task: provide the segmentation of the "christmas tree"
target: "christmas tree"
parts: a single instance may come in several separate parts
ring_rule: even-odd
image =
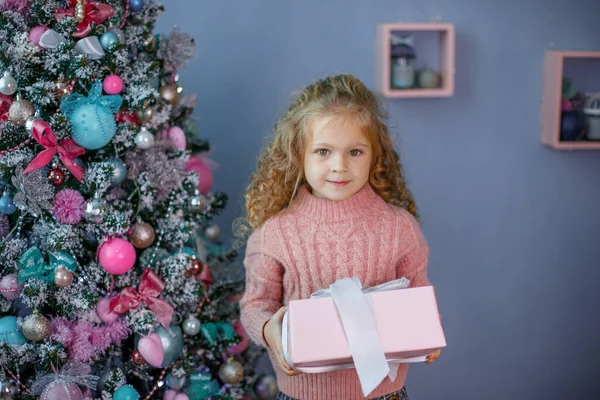
[[[239,322],[238,295],[243,291],[244,273],[234,253],[219,241],[219,228],[210,220],[226,206],[226,194],[213,192],[209,143],[199,136],[194,119],[195,95],[184,94],[177,75],[193,55],[194,40],[176,29],[167,35],[152,32],[164,6],[147,0],[106,0],[102,3],[85,0],[0,0],[0,346],[0,398],[43,399],[213,399],[270,398],[277,391],[272,377],[255,375],[252,364],[262,352],[250,346]]]

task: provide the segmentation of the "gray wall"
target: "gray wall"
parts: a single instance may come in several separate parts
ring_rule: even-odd
[[[412,399],[600,399],[600,319],[596,313],[600,300],[600,248],[597,243],[600,232],[600,151],[568,152],[550,150],[539,144],[543,54],[547,49],[600,49],[600,0],[403,0],[301,0],[221,0],[217,1],[168,1],[158,29],[165,32],[175,25],[193,35],[198,43],[195,58],[180,77],[186,92],[197,92],[199,128],[215,147],[214,158],[221,168],[215,172],[215,189],[229,194],[231,201],[227,211],[217,219],[226,242],[231,239],[231,221],[241,213],[241,195],[265,135],[284,110],[291,92],[326,74],[350,72],[372,87],[375,82],[375,39],[377,23],[400,21],[429,21],[438,17],[456,25],[456,95],[447,99],[390,100],[386,102],[410,182],[422,215],[423,229],[431,246],[430,277],[437,290],[449,346],[435,364],[412,366],[407,385]],[[594,78],[600,82],[600,67]]]

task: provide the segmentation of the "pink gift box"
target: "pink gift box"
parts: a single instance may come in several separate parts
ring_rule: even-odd
[[[380,341],[387,360],[392,361],[427,355],[447,345],[440,320],[433,286],[422,287],[401,289],[370,293],[365,295],[371,298],[373,313]],[[286,323],[287,357],[294,368],[331,366],[353,363],[342,324],[333,299],[327,297],[311,299],[290,301]]]

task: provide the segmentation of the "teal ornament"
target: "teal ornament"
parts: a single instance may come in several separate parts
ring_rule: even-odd
[[[180,391],[185,385],[187,380],[185,376],[181,378],[177,378],[170,373],[166,376],[165,382],[167,386],[167,387],[173,390]]]
[[[139,394],[132,385],[123,385],[116,390],[113,395],[113,400],[139,400],[140,396]]]
[[[181,247],[183,248],[178,248],[172,251],[171,254],[172,255],[182,254],[181,253],[188,255],[190,257],[194,258],[198,258],[198,254],[192,248],[188,247]]]
[[[164,360],[161,366],[164,368],[169,366],[179,358],[182,352],[184,343],[182,331],[176,324],[170,324],[169,327],[170,332],[161,325],[154,331],[161,339],[164,350]]]
[[[13,204],[13,199],[9,192],[7,191],[6,190],[0,198],[0,213],[9,215],[14,213],[16,211],[16,207],[14,203]]]
[[[64,251],[53,252],[50,255],[48,264],[45,263],[41,251],[35,246],[30,248],[21,255],[17,261],[19,267],[18,276],[18,281],[22,283],[32,278],[34,278],[49,282],[54,282],[54,273],[57,268],[62,267],[72,272],[76,271],[77,261],[68,252]]]
[[[78,93],[69,94],[61,96],[61,101],[60,110],[70,119],[72,130],[72,139],[80,146],[89,150],[97,150],[107,145],[115,135],[116,131],[116,123],[113,114],[117,112],[121,106],[122,102],[122,97],[118,95],[108,95],[102,96],[102,84],[100,80],[96,80],[89,92],[87,97]]]
[[[112,50],[116,45],[120,43],[120,40],[118,36],[115,32],[109,32],[111,31],[104,33],[100,38],[100,43],[103,49],[106,51]]]
[[[211,373],[196,372],[192,372],[190,379],[190,385],[186,393],[188,394],[189,400],[203,400],[211,396],[218,396],[220,393],[220,387],[218,381],[212,378]]]
[[[234,329],[232,325],[226,322],[209,322],[201,324],[200,330],[204,337],[210,345],[214,345],[216,341],[218,335],[224,339],[229,341],[233,339],[234,333]]]
[[[0,319],[0,343],[5,342],[12,345],[22,345],[28,342],[20,329],[17,328],[17,318],[13,316],[8,316]]]

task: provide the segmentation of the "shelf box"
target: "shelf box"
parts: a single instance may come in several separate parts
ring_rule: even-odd
[[[447,23],[388,23],[379,25],[378,30],[377,57],[377,79],[379,90],[383,96],[390,98],[417,98],[440,97],[449,97],[453,95],[454,91],[455,57],[455,34],[454,25]],[[417,67],[424,67],[418,64],[423,58],[429,62],[427,66],[439,72],[441,76],[441,87],[434,89],[396,89],[391,87],[391,35],[395,32],[409,33],[415,35],[415,47]],[[428,43],[428,47],[438,46],[436,50],[421,47],[419,41]]]
[[[541,143],[558,150],[583,150],[600,149],[600,141],[589,141],[585,140],[573,141],[560,141],[561,127],[561,115],[562,83],[563,77],[571,79],[577,89],[585,93],[600,91],[600,51],[546,51],[544,58],[543,81],[543,93],[541,111]],[[585,69],[585,65],[591,62],[594,67]]]

